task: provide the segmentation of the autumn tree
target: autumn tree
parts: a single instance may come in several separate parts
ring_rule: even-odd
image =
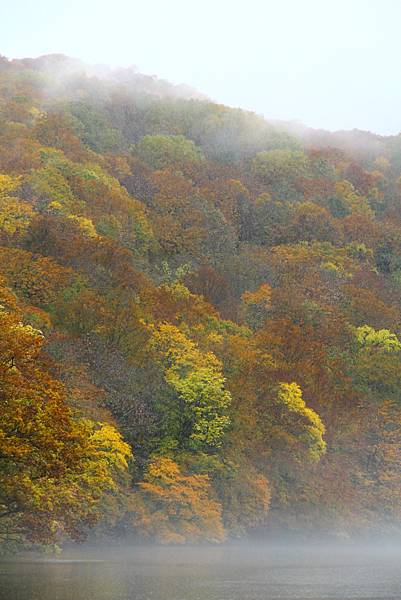
[[[96,520],[97,505],[104,495],[118,492],[120,484],[127,484],[127,460],[131,458],[131,451],[113,426],[76,418],[67,404],[63,386],[48,373],[41,358],[42,332],[23,324],[13,296],[6,288],[2,287],[0,359],[1,397],[0,424],[0,498],[1,516],[0,533],[2,541],[12,544],[28,542],[52,543],[66,535],[78,538],[85,534],[86,527]]]

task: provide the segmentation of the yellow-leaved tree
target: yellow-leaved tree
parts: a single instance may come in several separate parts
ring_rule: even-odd
[[[6,287],[0,286],[0,542],[13,545],[30,542],[48,544],[69,536],[78,539],[84,537],[88,526],[99,518],[99,505],[105,496],[119,494],[128,481],[128,462],[131,458],[131,450],[114,427],[106,423],[97,423],[74,416],[66,401],[66,391],[63,385],[52,377],[46,369],[41,354],[44,337],[40,331],[21,322],[21,315],[13,295]]]
[[[220,447],[230,422],[227,410],[231,402],[231,395],[225,388],[225,379],[222,373],[222,364],[212,352],[203,352],[176,326],[166,323],[154,327],[149,346],[150,353],[159,364],[168,387],[159,404],[159,409],[163,414],[164,438],[162,442],[167,447],[179,449],[208,450]]]
[[[185,474],[177,463],[168,457],[157,457],[149,464],[144,477],[144,481],[139,484],[139,490],[136,495],[133,523],[135,529],[140,536],[163,543],[179,543],[203,541],[220,542],[224,540],[225,533],[221,518],[221,506],[211,495],[211,487],[208,475],[191,475]]]

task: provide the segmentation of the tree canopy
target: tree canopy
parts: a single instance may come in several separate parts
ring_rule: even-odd
[[[296,136],[288,124],[271,123],[252,113],[219,105],[160,80],[133,73],[115,74],[109,79],[77,75],[72,62],[69,76],[60,78],[53,66],[71,59],[44,57],[27,61],[1,59],[0,65],[0,550],[63,544],[66,540],[125,535],[160,543],[219,542],[231,537],[274,532],[335,534],[400,533],[401,357],[401,152],[398,138],[381,136],[361,145],[359,132],[335,134],[302,130]]]

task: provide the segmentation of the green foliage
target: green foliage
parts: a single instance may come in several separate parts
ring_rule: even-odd
[[[385,399],[390,399],[396,402],[400,402],[401,376],[399,368],[401,357],[401,343],[395,334],[386,329],[376,330],[367,325],[356,328],[355,333],[357,345],[357,350],[352,362],[352,374],[358,387],[377,404]]]
[[[388,353],[399,352],[401,349],[401,344],[396,335],[388,330],[383,329],[378,331],[367,325],[365,325],[356,329],[356,337],[359,347],[367,351],[376,351]]]
[[[0,62],[0,274],[5,280],[0,289],[0,544],[61,543],[69,537],[83,539],[96,523],[96,535],[117,536],[122,532],[162,543],[216,542],[266,526],[276,529],[332,533],[335,522],[352,534],[400,528],[400,479],[401,317],[400,153],[398,140],[354,132],[335,134],[304,130],[302,139],[252,113],[218,105],[163,81],[126,70],[103,77],[58,78],[57,73],[77,70],[77,63],[64,56]]]
[[[178,396],[181,402],[177,405],[175,401],[170,409],[173,413],[172,417],[166,412],[165,417],[166,422],[173,421],[171,428],[176,430],[177,439],[176,444],[188,444],[192,449],[209,448],[215,448],[221,446],[224,434],[230,422],[229,417],[226,413],[231,401],[231,397],[228,391],[224,389],[225,379],[221,372],[221,362],[211,353],[201,353],[193,342],[189,339],[174,326],[162,324],[155,331],[151,339],[151,349],[156,352],[163,367],[165,380]]]
[[[302,152],[285,149],[281,149],[259,152],[252,161],[252,170],[253,174],[281,199],[296,198],[296,190],[294,187],[298,179],[307,175],[308,163],[306,155]]]
[[[196,147],[194,143],[183,136],[171,136],[156,135],[152,136],[145,136],[136,146],[135,151],[138,157],[153,169],[158,170],[173,166],[176,168],[181,168],[187,164],[201,161],[203,157],[200,148]]]
[[[76,120],[74,124],[78,136],[84,144],[88,146],[93,150],[100,153],[114,152],[118,152],[127,148],[127,144],[124,139],[122,134],[118,129],[111,127],[102,111],[96,109],[92,106],[82,102],[73,102],[66,108]]]

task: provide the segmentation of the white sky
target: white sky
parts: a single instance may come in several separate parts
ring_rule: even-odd
[[[91,64],[102,63],[114,66],[136,65],[140,71],[165,78],[175,83],[186,83],[220,102],[253,110],[269,118],[298,119],[311,126],[332,129],[367,129],[380,133],[398,133],[401,129],[401,0],[19,0],[0,0],[0,53],[8,57],[31,57],[57,52],[80,58]]]

